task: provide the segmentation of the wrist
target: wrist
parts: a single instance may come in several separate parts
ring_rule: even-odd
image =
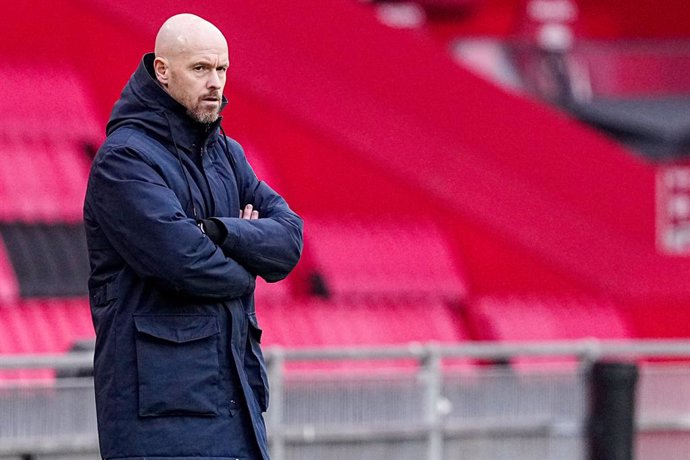
[[[227,230],[223,224],[215,219],[211,218],[212,219],[204,219],[200,220],[197,224],[203,233],[207,235],[212,241],[218,245],[221,245],[225,240],[227,236]]]

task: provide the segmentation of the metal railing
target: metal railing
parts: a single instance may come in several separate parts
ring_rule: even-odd
[[[272,460],[339,458],[416,459],[561,459],[584,460],[587,455],[588,380],[592,363],[601,360],[643,361],[638,389],[637,436],[637,460],[684,458],[690,443],[690,365],[676,359],[690,359],[690,341],[579,341],[536,343],[465,343],[453,345],[430,343],[397,347],[288,349],[273,347],[265,349],[271,387],[271,407],[266,415]],[[48,459],[52,455],[90,455],[98,459],[92,382],[88,379],[59,379],[45,383],[0,381],[0,458],[23,459]],[[0,356],[0,370],[49,368],[59,370],[81,369],[92,365],[90,352],[61,355]]]

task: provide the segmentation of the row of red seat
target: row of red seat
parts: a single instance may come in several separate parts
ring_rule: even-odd
[[[429,220],[379,219],[375,221],[354,221],[350,219],[325,219],[306,217],[305,222],[305,267],[321,277],[330,296],[335,298],[380,297],[392,298],[441,299],[460,301],[466,298],[468,290],[465,276],[449,241],[435,223]]]
[[[0,152],[3,160],[0,165],[0,221],[47,222],[76,222],[81,219],[83,201],[90,161],[87,149],[96,146],[102,137],[99,119],[85,85],[74,70],[67,67],[47,67],[42,63],[40,69],[19,62],[0,69],[0,111],[4,114],[0,121]],[[42,78],[34,78],[39,72]]]
[[[296,273],[286,282],[272,285],[258,283],[257,302],[260,321],[265,330],[264,344],[289,347],[387,345],[429,341],[458,342],[472,339],[531,340],[593,336],[605,338],[627,336],[630,332],[615,305],[597,300],[524,298],[471,298],[464,272],[449,240],[432,220],[378,219],[370,222],[346,218],[327,219],[317,216],[305,216],[305,254]],[[31,68],[1,76],[0,107],[6,115],[0,123],[0,150],[4,153],[0,168],[0,223],[13,221],[42,223],[79,222],[89,163],[83,144],[97,143],[99,134],[86,92],[69,70],[60,68],[28,93],[25,87]],[[87,299],[20,300],[19,285],[0,237],[0,354],[65,352],[75,340],[93,337]],[[276,185],[266,161],[246,143],[258,176]],[[3,374],[3,376],[49,376],[45,371]],[[41,112],[48,112],[38,127],[34,117]],[[321,284],[319,292],[308,285],[317,278]],[[26,98],[22,95],[38,91],[40,98]],[[70,104],[64,104],[64,94],[70,95]]]
[[[75,298],[73,299],[30,299],[0,304],[0,355],[59,353],[67,352],[76,341],[95,337],[87,298]],[[33,370],[10,370],[0,371],[0,380],[5,379],[52,378],[55,373],[50,369],[37,369]]]
[[[443,344],[458,343],[474,340],[523,341],[576,339],[580,338],[623,339],[632,337],[633,333],[627,321],[615,304],[604,299],[573,297],[550,298],[522,296],[484,297],[463,305],[454,304],[440,300],[407,299],[329,300],[313,298],[303,299],[274,296],[262,298],[258,306],[259,321],[264,331],[263,345],[291,348],[400,345],[433,341]],[[94,338],[87,299],[63,299],[25,300],[4,305],[0,310],[0,354],[51,353],[66,352],[77,340]],[[0,372],[0,378],[50,377],[51,371]],[[333,364],[303,364],[294,368],[320,369],[333,368]],[[520,359],[517,363],[533,363],[533,359]],[[367,361],[364,367],[372,367],[373,361]],[[471,360],[459,360],[465,365]]]
[[[0,206],[0,221],[9,222],[14,221],[47,223],[56,222],[79,222],[82,217],[82,209],[90,162],[81,143],[63,139],[35,139],[19,137],[0,136],[0,150],[3,160],[0,164],[0,202],[4,205]]]
[[[19,135],[32,139],[45,138],[57,138],[80,142],[98,140],[101,136],[102,129],[99,122],[99,117],[86,84],[75,70],[69,67],[43,61],[39,64],[17,63],[13,60],[0,67],[0,105],[3,115],[0,121],[0,133],[14,136]]]

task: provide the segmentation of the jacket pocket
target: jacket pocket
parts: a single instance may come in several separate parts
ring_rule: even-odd
[[[255,313],[248,314],[249,328],[247,351],[245,355],[245,366],[247,370],[248,380],[250,386],[257,400],[259,406],[262,412],[267,411],[269,400],[269,387],[266,367],[262,351],[260,345],[262,333],[257,321]]]
[[[210,416],[218,415],[218,404],[220,399],[219,336],[219,327],[215,316],[195,315],[135,315],[137,365],[139,394],[139,415],[143,417],[152,416],[187,415]]]

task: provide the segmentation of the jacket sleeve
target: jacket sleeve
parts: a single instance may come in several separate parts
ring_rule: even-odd
[[[222,223],[227,231],[227,236],[221,244],[224,253],[240,263],[252,273],[261,277],[270,282],[278,281],[286,277],[299,261],[303,246],[303,221],[296,213],[292,211],[284,199],[264,182],[258,180],[238,143],[228,138],[236,169],[241,208],[250,203],[259,213],[259,220],[248,220],[235,217],[218,217],[214,219]]]
[[[177,197],[155,170],[134,151],[125,147],[112,149],[96,157],[89,180],[87,202],[95,219],[115,249],[129,266],[141,277],[150,279],[164,287],[187,295],[217,299],[228,299],[243,295],[254,290],[254,277],[241,265],[227,256],[215,245],[201,233],[194,220],[187,217]]]

